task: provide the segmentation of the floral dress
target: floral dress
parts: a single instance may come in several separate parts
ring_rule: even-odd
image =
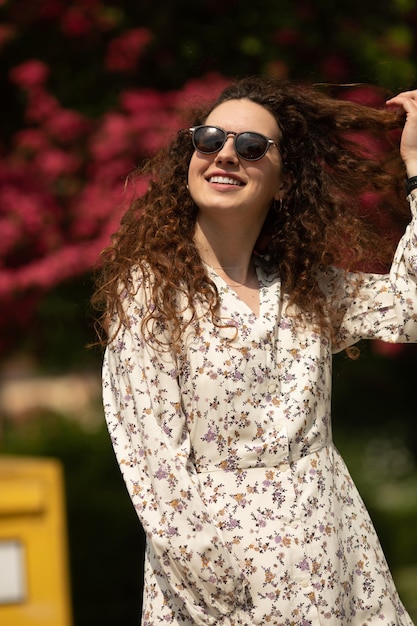
[[[347,469],[332,441],[330,405],[332,354],[366,337],[392,342],[417,342],[417,264],[416,229],[417,199],[410,197],[414,218],[400,242],[389,275],[347,274],[334,268],[325,270],[317,277],[334,313],[335,341],[297,323],[287,308],[287,295],[281,292],[279,276],[265,273],[259,262],[257,268],[260,290],[260,313],[257,317],[213,270],[207,269],[221,296],[221,316],[228,326],[216,327],[207,315],[193,321],[185,335],[181,359],[145,341],[140,326],[147,306],[147,287],[136,272],[137,292],[124,298],[129,324],[121,328],[106,350],[103,372],[104,409],[116,456],[133,503],[147,537],[142,625],[167,625],[355,625],[408,626],[412,623],[398,596],[372,523]]]

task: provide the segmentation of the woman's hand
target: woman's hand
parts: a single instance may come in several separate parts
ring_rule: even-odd
[[[400,150],[401,155],[406,167],[408,177],[412,177],[417,176],[417,89],[415,90],[402,92],[387,101],[387,106],[398,106],[402,107],[406,114],[406,120],[401,137]]]

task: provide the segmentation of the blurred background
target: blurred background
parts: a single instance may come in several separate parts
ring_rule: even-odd
[[[64,467],[73,626],[132,626],[138,623],[141,600],[143,536],[115,462],[103,419],[100,396],[101,351],[85,348],[95,337],[89,300],[101,250],[108,244],[124,206],[123,186],[126,175],[161,146],[182,125],[189,108],[214,95],[233,77],[257,74],[355,86],[339,88],[341,97],[382,106],[387,96],[417,85],[417,9],[414,0],[379,0],[378,4],[361,0],[258,0],[72,0],[0,0],[0,454],[58,458]],[[342,354],[334,359],[334,437],[368,506],[405,605],[417,621],[417,442],[415,390],[417,354],[416,346],[387,346],[378,342],[361,346],[361,357],[354,362]],[[393,236],[399,237],[403,224],[391,223]]]

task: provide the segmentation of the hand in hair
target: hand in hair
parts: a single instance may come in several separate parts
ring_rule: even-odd
[[[400,148],[401,156],[406,166],[408,178],[417,176],[417,90],[403,92],[392,98],[387,101],[387,106],[401,106],[406,114],[406,120],[402,134]]]

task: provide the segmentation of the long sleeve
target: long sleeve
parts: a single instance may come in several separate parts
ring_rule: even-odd
[[[107,348],[103,366],[103,396],[105,415],[117,459],[132,501],[167,582],[173,594],[183,607],[183,611],[196,625],[217,624],[225,625],[250,624],[249,609],[250,602],[245,579],[235,558],[231,555],[201,498],[195,469],[190,459],[190,441],[181,405],[181,394],[174,360],[168,353],[152,349],[143,339],[141,332],[141,320],[144,311],[140,288],[135,298],[127,298],[128,327],[122,326],[116,338]]]
[[[338,352],[362,339],[379,339],[386,342],[395,343],[417,342],[417,196],[410,196],[412,219],[398,244],[389,274],[348,273],[332,268],[326,269],[319,278],[322,288],[327,297],[328,308],[331,312],[334,329],[333,351]]]

